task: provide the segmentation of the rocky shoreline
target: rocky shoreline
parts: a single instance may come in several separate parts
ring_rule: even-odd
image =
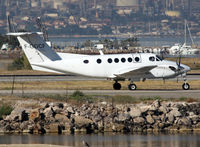
[[[83,133],[118,132],[123,133],[146,132],[160,132],[165,131],[174,132],[191,131],[200,132],[200,103],[198,102],[191,103],[183,102],[169,102],[161,101],[157,100],[149,104],[144,103],[134,104],[113,104],[105,102],[93,103],[88,103],[80,105],[75,105],[63,102],[47,102],[36,100],[27,100],[25,101],[19,100],[15,102],[14,109],[9,116],[4,116],[2,120],[0,120],[0,133],[21,133],[42,134],[51,133],[66,134]]]

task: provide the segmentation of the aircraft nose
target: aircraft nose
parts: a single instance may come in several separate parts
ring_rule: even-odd
[[[181,65],[187,73],[189,71],[191,70],[189,66],[182,64]]]

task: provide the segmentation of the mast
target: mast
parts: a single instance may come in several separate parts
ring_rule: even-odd
[[[185,41],[184,42],[186,46],[186,40],[187,42],[186,35],[187,35],[186,32],[187,34],[186,28],[186,24],[187,22],[185,18],[185,30],[184,28],[185,32]]]

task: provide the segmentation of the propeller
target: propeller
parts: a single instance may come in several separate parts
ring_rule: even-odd
[[[181,54],[179,54],[179,56],[176,62],[178,68],[177,68],[175,72],[176,72],[176,75],[182,74],[182,70],[185,68],[181,66]]]
[[[169,67],[170,69],[175,72],[176,75],[179,75],[184,68],[181,66],[181,55],[180,55],[177,60],[176,62],[177,66],[178,67],[170,66]]]

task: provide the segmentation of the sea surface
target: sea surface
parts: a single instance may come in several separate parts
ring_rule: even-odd
[[[145,36],[141,37],[138,37],[139,43],[142,47],[156,47],[171,46],[175,44],[175,43],[179,43],[183,44],[184,42],[184,36]],[[109,38],[105,38],[91,37],[93,38],[84,37],[74,38],[76,37],[71,38],[67,37],[50,37],[50,41],[55,45],[63,47],[70,46],[74,46],[81,45],[88,40],[90,40],[95,43],[96,42],[97,42],[100,40],[109,39],[113,40],[117,39],[118,41],[127,39],[125,38],[115,38],[111,37]],[[194,37],[193,40],[195,45],[199,45],[200,47],[200,37]],[[189,38],[187,38],[187,42],[185,42],[189,45],[191,45],[191,39]]]
[[[91,147],[196,147],[200,146],[200,135],[198,134],[130,134],[103,134],[81,135],[58,135],[54,134],[56,135],[0,135],[0,144],[43,144],[62,145],[69,146],[82,147],[83,145],[83,141],[87,142],[90,146]]]

